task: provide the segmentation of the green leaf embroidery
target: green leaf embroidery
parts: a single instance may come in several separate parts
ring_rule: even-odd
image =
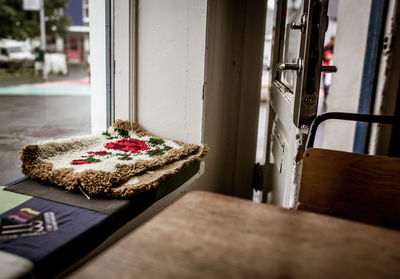
[[[162,139],[150,138],[148,142],[149,144],[154,146],[155,145],[161,145],[165,143],[166,142]]]
[[[117,137],[112,137],[110,133],[107,131],[106,131],[101,134],[107,137],[106,138],[109,140],[119,138]]]
[[[131,158],[130,155],[126,155],[122,157],[117,158],[120,160],[132,160],[132,156]]]
[[[150,150],[146,151],[146,154],[151,157],[156,156],[160,156],[165,154],[164,150],[162,149],[156,148],[158,149]]]
[[[130,138],[129,133],[129,131],[127,130],[119,129],[115,130],[118,132],[121,137],[126,138]]]
[[[94,156],[93,155],[89,155],[89,157],[88,155],[85,161],[88,162],[101,162],[101,160],[99,159],[94,158]]]
[[[114,155],[119,156],[129,156],[129,154],[125,153],[117,153]]]

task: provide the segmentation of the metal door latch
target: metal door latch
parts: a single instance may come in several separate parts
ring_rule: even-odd
[[[291,28],[292,29],[301,30],[302,33],[304,33],[306,26],[306,16],[304,13],[301,18],[301,19],[300,23],[292,23]]]
[[[277,65],[277,68],[282,71],[283,70],[293,70],[297,71],[298,74],[300,74],[302,70],[303,66],[302,59],[300,58],[298,58],[297,63],[281,63]]]

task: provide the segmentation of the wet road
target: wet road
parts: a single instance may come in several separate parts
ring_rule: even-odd
[[[91,130],[90,99],[90,87],[88,77],[82,77],[78,79],[29,84],[16,85],[0,88],[0,185],[9,182],[22,176],[20,169],[19,152],[24,145],[36,143],[42,140],[61,138],[76,135],[90,134]]]

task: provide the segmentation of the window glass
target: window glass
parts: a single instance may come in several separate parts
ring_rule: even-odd
[[[83,22],[89,22],[89,0],[84,0],[83,3]]]
[[[301,37],[301,30],[292,29],[291,27],[293,23],[300,23],[303,12],[303,1],[299,0],[288,0],[287,5],[286,18],[284,34],[284,40],[283,59],[282,63],[297,63],[297,59],[299,58],[300,45]],[[289,89],[293,91],[296,85],[297,76],[297,72],[292,70],[286,70],[282,71],[280,79]]]
[[[8,10],[8,13],[0,13],[0,47],[1,51],[0,60],[0,128],[0,185],[6,183],[23,176],[20,170],[19,153],[23,146],[45,140],[64,138],[79,135],[91,133],[91,117],[90,108],[91,98],[89,78],[90,74],[89,61],[89,23],[76,20],[77,16],[82,16],[83,5],[88,1],[77,1],[59,0],[57,1],[45,1],[45,30],[46,46],[43,50],[41,39],[40,16],[39,11],[23,10],[22,1],[0,1],[0,11]]]
[[[76,39],[71,39],[71,43],[69,44],[71,44],[70,49],[72,50],[76,50],[74,51],[78,50],[78,43]]]

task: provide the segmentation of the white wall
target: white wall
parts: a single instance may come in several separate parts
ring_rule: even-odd
[[[90,60],[91,82],[91,111],[92,133],[100,133],[106,129],[106,51],[106,42],[105,1],[96,1],[90,0],[89,2],[90,34],[89,32],[90,40]]]
[[[339,1],[337,24],[337,30],[335,44],[333,64],[338,66],[338,72],[333,74],[332,83],[327,102],[327,107],[328,111],[343,112],[357,112],[359,100],[364,58],[367,36],[371,0],[362,0],[344,1]],[[324,142],[324,148],[352,151],[355,127],[355,123],[344,124],[344,121],[331,121],[325,123]]]
[[[203,102],[202,98],[203,92],[205,49],[206,17],[207,1],[167,0],[139,0],[138,20],[138,121],[143,128],[155,134],[173,138],[192,143],[200,143],[202,138],[202,116]]]
[[[265,24],[266,4],[264,0],[233,1],[229,0],[208,0],[207,31],[205,68],[204,111],[204,142],[208,144],[210,149],[205,161],[205,172],[192,188],[221,192],[226,194],[244,197],[251,197],[252,190],[251,185],[255,157],[261,84],[261,80]]]
[[[132,107],[132,101],[130,100],[131,92],[130,84],[129,80],[131,76],[130,62],[132,53],[130,49],[130,32],[135,32],[130,29],[130,22],[129,17],[132,16],[130,12],[130,0],[114,0],[114,11],[113,26],[115,42],[113,46],[114,50],[114,62],[115,60],[114,68],[114,88],[115,120],[119,119],[128,120],[133,120],[131,115]]]

